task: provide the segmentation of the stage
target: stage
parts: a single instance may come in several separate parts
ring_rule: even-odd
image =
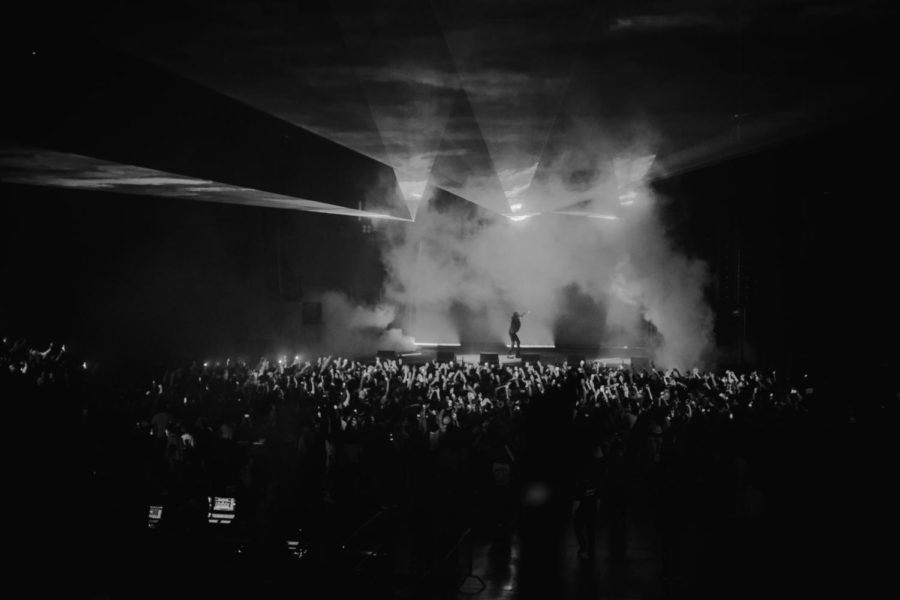
[[[620,366],[644,368],[649,367],[648,348],[632,346],[573,345],[551,346],[531,346],[523,344],[518,357],[510,356],[509,346],[497,343],[464,343],[457,345],[445,345],[417,344],[417,350],[392,354],[407,364],[422,364],[434,361],[444,362],[451,361],[468,364],[476,364],[490,362],[497,364],[515,366],[539,361],[545,364],[577,363],[583,360],[590,362],[596,361],[606,366],[616,367]],[[392,352],[378,352],[382,358],[391,358]]]

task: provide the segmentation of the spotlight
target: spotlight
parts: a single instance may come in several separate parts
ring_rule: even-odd
[[[521,210],[523,205],[521,203],[518,203],[510,205],[510,209],[514,212]]]

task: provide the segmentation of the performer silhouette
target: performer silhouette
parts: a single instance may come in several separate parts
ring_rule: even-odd
[[[511,342],[510,347],[510,356],[514,356],[518,358],[521,345],[520,340],[517,334],[521,327],[521,318],[528,314],[527,312],[522,313],[514,312],[512,316],[509,329],[509,333]]]

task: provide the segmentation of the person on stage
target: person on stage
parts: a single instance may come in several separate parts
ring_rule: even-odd
[[[514,356],[518,358],[521,345],[520,340],[517,333],[521,327],[521,320],[528,312],[519,313],[515,311],[512,316],[509,331],[511,343],[510,348],[510,356]]]

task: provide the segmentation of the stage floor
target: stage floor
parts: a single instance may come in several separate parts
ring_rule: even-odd
[[[450,347],[440,348],[420,348],[413,352],[399,354],[400,358],[407,364],[421,364],[437,360],[442,361],[450,360],[470,364],[476,364],[495,360],[502,365],[520,365],[539,361],[545,364],[560,364],[564,362],[597,361],[607,366],[631,366],[633,358],[640,356],[635,352],[634,356],[627,354],[627,349],[623,348],[617,353],[607,352],[603,353],[597,349],[581,349],[577,348],[565,349],[548,347],[536,348],[522,348],[519,357],[510,356],[508,348],[501,347],[484,349],[480,348]]]

